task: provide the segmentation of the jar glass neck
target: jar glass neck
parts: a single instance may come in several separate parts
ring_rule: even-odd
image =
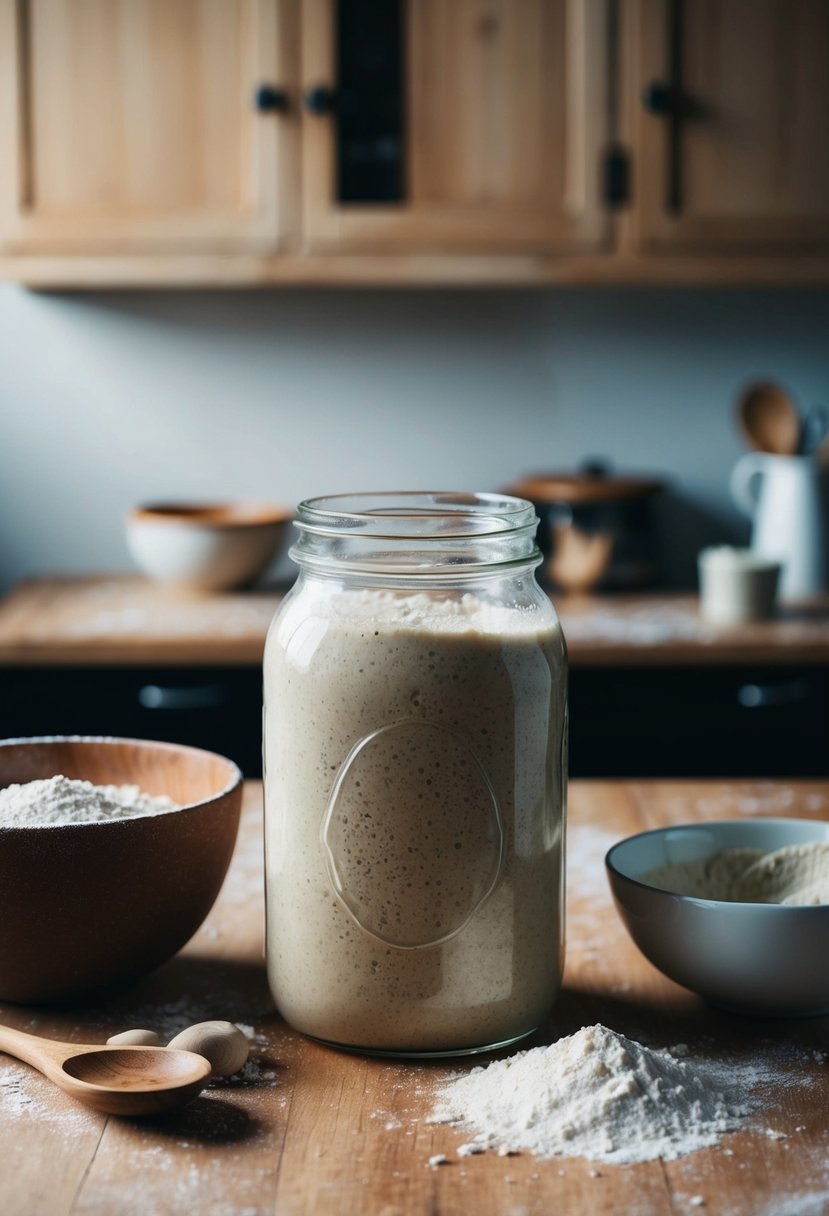
[[[514,567],[533,567],[542,560],[535,539],[538,521],[532,504],[521,499],[498,494],[419,491],[357,494],[310,499],[299,504],[295,523],[300,535],[290,552],[294,561],[310,571],[416,578],[421,576],[454,578]]]

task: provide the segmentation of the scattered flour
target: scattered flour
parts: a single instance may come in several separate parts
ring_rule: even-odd
[[[786,846],[773,852],[745,848],[727,850],[706,858],[659,867],[641,876],[641,881],[682,895],[733,902],[776,903],[791,905],[829,904],[829,842],[811,842]]]
[[[600,1025],[585,1028],[549,1046],[535,1048],[475,1069],[451,1082],[440,1091],[431,1122],[458,1122],[476,1129],[475,1143],[502,1151],[526,1149],[542,1157],[575,1156],[620,1164],[661,1158],[667,1160],[718,1143],[723,1134],[735,1130],[753,1107],[746,1084],[728,1065],[691,1061],[686,1048],[652,1050]]]
[[[165,796],[154,796],[144,793],[137,785],[96,785],[88,781],[71,779],[61,775],[10,786],[0,789],[0,827],[38,827],[88,823],[155,815],[179,809],[179,804]]]

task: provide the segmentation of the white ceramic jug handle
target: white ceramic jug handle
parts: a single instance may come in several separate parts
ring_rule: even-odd
[[[730,489],[732,497],[737,505],[747,516],[752,517],[755,511],[758,499],[758,493],[756,489],[757,479],[762,475],[766,461],[765,454],[757,452],[749,452],[740,458],[732,471],[730,479]]]

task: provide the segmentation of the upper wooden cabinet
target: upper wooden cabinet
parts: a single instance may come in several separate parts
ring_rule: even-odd
[[[295,126],[258,112],[253,103],[255,87],[262,81],[281,80],[288,89],[298,71],[295,4],[271,0],[2,0],[0,40],[2,237],[5,248],[20,252],[129,252],[157,249],[202,252],[275,249],[296,235],[296,183],[298,168]]]
[[[631,140],[636,156],[635,222],[638,245],[643,251],[695,254],[829,254],[829,2],[821,0],[638,0],[630,26],[632,51]]]
[[[609,237],[609,215],[600,196],[599,173],[605,121],[606,61],[604,5],[593,0],[409,0],[405,5],[386,0],[386,22],[367,16],[372,3],[340,4],[338,21],[335,0],[303,0],[303,85],[307,97],[326,95],[330,104],[306,111],[303,123],[305,233],[311,249],[319,251],[421,251],[562,252],[596,248]],[[355,138],[349,139],[352,112],[372,101],[370,74],[374,56],[387,63],[399,55],[399,67],[388,82],[389,131],[363,131],[357,114]],[[386,199],[360,198],[346,182],[350,157],[382,155],[385,144],[394,167],[387,176]]]
[[[829,0],[0,0],[0,274],[36,285],[299,282],[829,282],[829,143],[822,130],[829,107]],[[618,171],[609,187],[609,152]]]

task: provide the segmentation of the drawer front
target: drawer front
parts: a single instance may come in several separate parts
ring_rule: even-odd
[[[710,668],[670,668],[576,669],[571,673],[570,696],[571,775],[589,777],[788,777],[827,776],[829,769],[829,673],[826,669],[782,667]]]
[[[0,737],[66,734],[116,735],[182,743],[214,750],[235,759],[248,779],[261,776],[261,668],[156,669],[106,668],[5,669],[0,675]]]
[[[573,777],[829,777],[829,670],[810,668],[695,668],[574,669],[570,679],[570,772]],[[247,778],[261,777],[262,670],[258,667],[238,668],[6,669],[0,673],[0,737],[59,734],[103,734],[173,741],[211,749],[234,758]]]

